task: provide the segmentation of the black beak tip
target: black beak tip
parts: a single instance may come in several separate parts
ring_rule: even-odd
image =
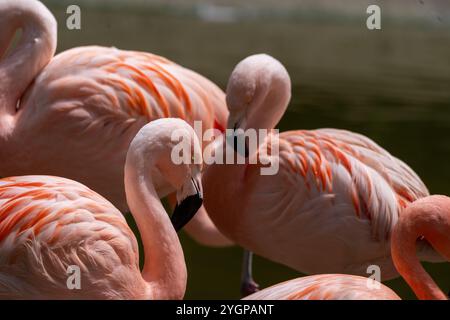
[[[236,153],[240,153],[238,146],[239,146],[238,139],[238,138],[235,134],[233,143],[234,149],[234,150]],[[249,157],[249,150],[247,142],[245,140],[244,149],[244,157],[247,158]]]
[[[179,204],[177,204],[171,217],[171,221],[174,228],[177,233],[193,218],[201,206],[202,206],[203,200],[199,194],[189,196],[185,199]]]

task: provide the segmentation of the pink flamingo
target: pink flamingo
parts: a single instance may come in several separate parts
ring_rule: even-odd
[[[169,159],[174,142],[170,139],[173,131],[180,130],[192,141],[192,151],[201,158],[201,151],[194,130],[181,119],[158,119],[144,126],[132,142],[127,157],[125,167],[125,186],[128,203],[138,226],[144,244],[145,260],[142,275],[139,269],[139,261],[137,241],[121,213],[108,201],[82,184],[68,179],[50,176],[24,176],[0,179],[0,298],[21,299],[182,299],[185,292],[187,275],[183,252],[175,231],[156,193],[161,176],[177,190],[178,205],[172,217],[173,224],[177,230],[194,214],[201,205],[200,165],[176,165]],[[69,290],[67,284],[67,270],[70,265],[80,267],[81,282],[79,289]]]
[[[75,48],[61,53],[52,59],[56,46],[56,22],[53,16],[43,4],[35,0],[0,1],[0,59],[0,76],[2,80],[0,90],[0,177],[35,174],[62,176],[81,182],[104,196],[123,212],[128,211],[123,183],[123,168],[128,147],[132,139],[143,125],[154,119],[170,117],[182,118],[192,125],[195,120],[201,120],[204,130],[212,128],[223,130],[228,113],[223,92],[214,84],[200,75],[162,57],[147,53],[92,46]],[[197,216],[185,229],[200,243],[220,246],[232,243],[221,235],[202,208]],[[15,32],[21,27],[23,35],[16,47],[6,53]],[[170,185],[160,185],[157,193],[163,197],[174,191]]]
[[[446,296],[426,272],[421,265],[416,255],[416,240],[421,237],[425,237],[437,252],[448,261],[450,261],[450,198],[436,195],[419,199],[412,203],[402,212],[392,233],[391,245],[393,262],[401,276],[405,279],[419,299],[430,300],[447,300]],[[245,297],[250,300],[285,299],[313,299],[317,300],[342,299],[347,300],[372,299],[395,300],[400,299],[392,290],[380,283],[378,288],[368,283],[369,279],[359,276],[331,274],[304,277],[284,282]]]
[[[307,130],[282,132],[279,136],[272,133],[253,150],[246,150],[248,158],[245,164],[210,165],[205,170],[203,181],[205,192],[205,206],[212,220],[223,234],[245,248],[271,260],[288,266],[306,274],[335,273],[366,275],[368,265],[379,265],[384,280],[398,276],[392,261],[390,251],[390,235],[403,208],[413,201],[429,194],[427,189],[418,176],[404,163],[387,152],[367,137],[347,131],[334,129]],[[291,90],[289,75],[280,62],[267,55],[254,55],[245,59],[238,64],[230,76],[226,98],[230,113],[228,123],[229,129],[273,129],[284,113],[290,100]],[[273,164],[278,162],[279,170],[275,175],[261,175],[261,164],[250,164],[258,157],[263,157]],[[420,259],[437,261],[442,260],[425,241],[420,241]],[[245,269],[243,289],[255,290],[249,269]],[[271,156],[271,142],[278,137],[279,155]],[[230,145],[237,143],[222,142],[223,154],[235,152]],[[244,136],[237,134],[234,139],[241,141]]]

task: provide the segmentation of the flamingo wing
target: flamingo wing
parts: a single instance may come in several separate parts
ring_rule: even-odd
[[[289,173],[291,179],[302,180],[307,193],[305,201],[315,202],[316,197],[323,198],[324,194],[338,196],[344,196],[348,203],[352,204],[352,211],[359,218],[371,220],[372,236],[380,240],[388,239],[389,235],[401,209],[411,202],[428,194],[428,190],[418,176],[403,162],[390,154],[368,138],[352,132],[334,129],[321,129],[310,131],[294,131],[280,134],[280,139],[285,141],[281,145],[280,156],[286,158],[290,168]],[[292,170],[298,173],[292,177]]]
[[[345,130],[333,129],[321,129],[315,131],[327,136],[331,136],[337,145],[344,151],[355,157],[363,163],[378,172],[391,185],[401,200],[408,202],[412,202],[418,199],[429,195],[428,189],[418,175],[405,163],[392,155],[369,138],[360,134]]]
[[[47,298],[66,299],[71,297],[102,298],[132,297],[131,293],[135,291],[132,286],[139,288],[141,282],[138,261],[138,247],[134,236],[120,212],[101,196],[79,183],[66,179],[48,176],[24,176],[0,179],[0,298]],[[69,266],[79,266],[81,278],[81,290],[69,290],[67,283]]]
[[[144,118],[146,122],[159,118],[168,117],[179,117],[192,124],[194,120],[203,120],[206,127],[211,128],[215,125],[222,128],[226,122],[227,112],[224,100],[224,93],[213,83],[196,73],[164,58],[150,53],[120,50],[95,46],[79,47],[65,51],[55,57],[36,79],[34,87],[27,94],[21,105],[31,102],[26,108],[35,108],[41,112],[43,107],[50,106],[61,109],[60,112],[75,112],[98,113],[97,121],[104,122],[113,117],[121,119],[139,119]]]

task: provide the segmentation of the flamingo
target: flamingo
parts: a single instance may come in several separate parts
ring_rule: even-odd
[[[450,197],[434,195],[419,199],[409,205],[400,215],[392,233],[391,243],[392,259],[399,273],[406,281],[419,299],[428,300],[447,300],[446,296],[426,272],[421,265],[416,255],[416,238],[425,237],[437,252],[448,261],[450,261]],[[371,299],[394,300],[400,299],[391,289],[381,284],[377,286],[368,283],[368,279],[360,276],[333,274],[325,274],[299,278],[278,284],[250,295],[244,298],[250,300],[288,299],[341,300],[367,300]]]
[[[185,294],[187,275],[183,252],[174,228],[179,229],[188,221],[201,205],[200,165],[192,164],[175,165],[169,158],[174,144],[171,139],[172,132],[177,129],[193,142],[191,151],[201,157],[201,150],[193,129],[181,119],[160,119],[149,123],[142,128],[132,142],[127,157],[125,167],[125,179],[126,197],[143,239],[145,259],[142,275],[139,269],[139,257],[136,239],[120,211],[104,198],[84,185],[69,179],[51,176],[23,176],[0,179],[0,298],[20,299],[181,299]],[[177,190],[178,205],[172,217],[173,227],[159,199],[156,190],[162,176]],[[68,290],[67,281],[67,270],[70,265],[80,267],[81,282],[79,289]]]
[[[142,126],[154,119],[172,117],[181,118],[193,125],[194,120],[201,120],[203,130],[215,128],[217,135],[224,128],[228,114],[223,91],[206,78],[163,57],[148,53],[93,46],[73,48],[53,57],[56,49],[56,19],[41,2],[34,0],[0,0],[0,76],[1,81],[0,95],[0,177],[36,174],[60,176],[79,181],[104,196],[122,212],[128,211],[123,182],[123,167],[130,142]],[[203,208],[186,229],[194,239],[204,245],[221,246],[231,245],[230,241],[221,235]],[[7,50],[15,33],[20,27],[23,35],[16,46]],[[174,191],[168,184],[159,186],[158,193],[162,198]],[[175,199],[172,194],[170,201],[173,206]]]
[[[398,276],[390,255],[390,236],[401,212],[412,201],[429,195],[427,188],[412,169],[365,136],[344,130],[330,129],[287,131],[278,135],[272,132],[251,151],[246,144],[245,152],[237,151],[237,144],[230,139],[222,139],[214,151],[247,156],[246,164],[211,164],[204,169],[203,181],[206,209],[215,224],[224,235],[236,243],[257,254],[306,274],[339,273],[365,276],[370,265],[380,266],[382,279],[387,280]],[[232,72],[227,86],[226,99],[229,110],[228,129],[235,129],[235,140],[240,141],[246,137],[238,130],[257,129],[273,130],[287,108],[291,93],[290,78],[284,66],[277,60],[265,54],[249,56],[239,63]],[[426,241],[419,241],[419,255],[421,259],[432,261],[442,261]],[[259,157],[278,165],[279,169],[274,175],[261,175],[262,161],[257,161]],[[249,268],[245,268],[243,289],[256,290]],[[278,146],[279,153],[271,155],[271,146]]]

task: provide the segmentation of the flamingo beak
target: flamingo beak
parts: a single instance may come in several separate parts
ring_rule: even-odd
[[[232,144],[235,152],[245,157],[246,158],[248,158],[249,154],[249,149],[244,130],[240,128],[238,123],[235,123],[233,127],[233,135],[227,138],[231,138],[234,140],[229,140]]]
[[[177,232],[181,230],[194,216],[202,205],[203,201],[202,189],[200,179],[191,178],[187,182],[183,187],[181,193],[181,200],[177,201],[175,208],[171,217],[171,221],[174,228]]]
[[[249,150],[247,141],[245,133],[246,129],[246,121],[245,112],[242,111],[235,114],[230,113],[227,124],[227,128],[232,128],[232,135],[228,134],[229,130],[226,131],[226,138],[228,145],[233,146],[234,152],[248,159],[249,154]]]

